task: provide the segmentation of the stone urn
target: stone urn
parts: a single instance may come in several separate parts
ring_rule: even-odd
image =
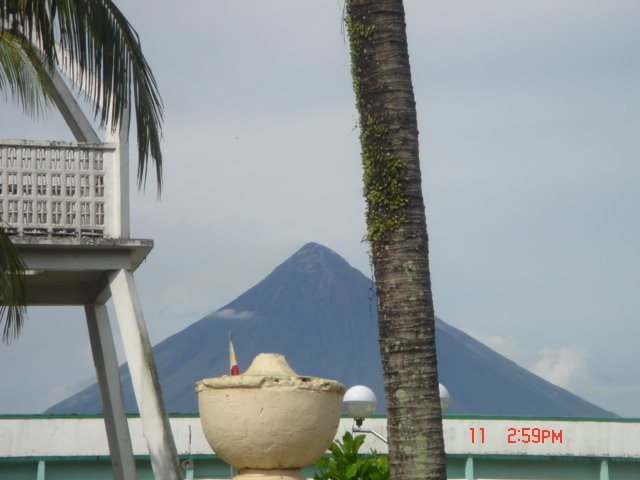
[[[227,376],[205,379],[196,384],[201,423],[207,441],[218,456],[238,470],[237,480],[304,479],[299,468],[312,464],[324,453],[335,437],[340,418],[341,403],[345,388],[337,381],[297,375],[288,364],[283,355],[271,353],[264,353],[257,356],[245,373],[235,376]]]

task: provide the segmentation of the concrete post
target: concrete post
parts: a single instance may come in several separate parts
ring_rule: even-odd
[[[178,461],[177,453],[163,399],[161,393],[161,389],[137,291],[132,273],[124,269],[109,274],[110,287],[116,311],[133,386],[154,474],[157,479],[168,480],[181,480],[181,471]]]
[[[45,480],[45,461],[43,460],[39,460],[37,465],[36,480]]]
[[[466,458],[465,467],[465,480],[475,480],[474,467],[473,457],[468,457]]]
[[[600,477],[599,475],[600,480],[609,480],[609,473],[608,462],[607,460],[603,460],[601,461],[600,472]]]
[[[110,118],[105,130],[105,142],[113,142],[116,146],[113,162],[110,166],[114,180],[111,185],[111,190],[107,193],[111,212],[110,215],[113,219],[114,230],[113,235],[117,237],[128,238],[130,234],[130,222],[129,201],[130,197],[129,188],[129,143],[130,113],[128,108],[124,113],[121,123],[115,125],[112,119]]]
[[[114,480],[128,480],[136,478],[136,470],[119,375],[117,357],[107,310],[105,305],[96,304],[94,305],[85,305],[85,311],[90,340],[97,377],[100,389],[104,418],[111,458]]]

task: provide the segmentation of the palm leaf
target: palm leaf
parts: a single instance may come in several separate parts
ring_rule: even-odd
[[[7,344],[19,335],[26,313],[25,266],[17,249],[1,226],[0,228],[0,326],[2,330],[2,340]]]
[[[162,134],[163,106],[154,76],[142,52],[139,38],[135,30],[111,0],[0,0],[0,28],[16,33],[21,33],[41,50],[47,64],[51,67],[58,64],[93,105],[94,112],[102,127],[107,127],[110,118],[114,119],[113,126],[122,121],[131,109],[135,112],[138,147],[138,186],[142,187],[146,181],[149,162],[155,163],[157,186],[161,190],[162,157],[160,142]],[[62,57],[56,52],[60,46],[67,54]]]
[[[20,38],[5,30],[0,30],[0,92],[4,93],[5,98],[10,93],[11,98],[15,100],[27,114],[33,117],[40,117],[43,113],[52,103],[45,66],[33,48],[24,45]]]

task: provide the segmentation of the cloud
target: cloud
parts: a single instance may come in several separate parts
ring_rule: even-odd
[[[563,346],[555,348],[542,348],[539,352],[539,359],[531,368],[532,372],[540,376],[550,382],[569,390],[575,389],[588,373],[587,369],[586,352],[584,348],[576,346]]]
[[[253,317],[254,312],[243,310],[245,311],[237,311],[228,307],[227,309],[223,309],[213,313],[212,317],[224,319],[239,320],[246,320]]]
[[[86,378],[78,382],[69,383],[55,386],[47,391],[42,398],[38,399],[38,410],[44,410],[60,402],[92,385],[96,382],[96,378]]]
[[[486,345],[493,350],[515,362],[537,375],[554,384],[571,391],[583,391],[586,384],[592,384],[592,376],[589,371],[586,351],[583,347],[575,346],[544,347],[537,349],[533,346],[527,347],[512,337],[480,333],[466,328],[465,332]]]
[[[524,351],[518,343],[513,337],[509,337],[497,335],[485,334],[469,329],[463,329],[463,331],[474,338],[505,357],[519,364],[524,365],[527,363],[527,357],[523,355]]]

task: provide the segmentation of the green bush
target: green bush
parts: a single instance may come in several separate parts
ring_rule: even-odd
[[[379,455],[375,452],[362,455],[358,453],[365,439],[365,435],[359,435],[354,438],[350,432],[345,432],[342,441],[334,441],[329,449],[332,455],[328,458],[323,458],[317,461],[315,465],[321,472],[314,475],[314,480],[389,480],[389,468],[387,456]]]

